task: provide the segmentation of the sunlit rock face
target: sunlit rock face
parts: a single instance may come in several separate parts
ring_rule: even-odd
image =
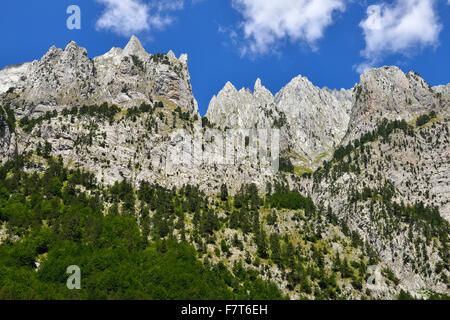
[[[133,36],[124,49],[114,48],[103,55],[90,60],[86,50],[71,41],[64,50],[53,47],[38,61],[8,67],[0,71],[0,163],[5,162],[25,153],[31,155],[34,164],[26,168],[31,172],[42,172],[47,168],[41,151],[49,148],[51,158],[60,158],[68,168],[81,168],[94,174],[99,184],[108,186],[125,179],[137,187],[143,180],[173,189],[191,184],[213,197],[224,183],[231,194],[236,194],[244,183],[254,183],[263,196],[268,184],[285,184],[294,190],[312,198],[317,205],[317,216],[325,220],[327,207],[351,230],[372,247],[384,265],[392,269],[401,285],[383,284],[379,298],[393,298],[401,289],[420,294],[422,288],[430,288],[438,292],[448,292],[447,283],[436,270],[445,259],[438,249],[443,243],[425,241],[423,232],[408,222],[394,220],[394,210],[383,206],[380,195],[356,201],[354,195],[369,190],[392,192],[392,201],[410,206],[420,203],[438,208],[440,216],[450,221],[450,121],[450,84],[432,88],[415,72],[404,73],[396,67],[384,67],[367,71],[352,89],[332,90],[315,86],[305,77],[299,76],[293,79],[275,95],[265,88],[259,78],[252,89],[236,89],[229,81],[211,101],[205,119],[199,117],[197,103],[193,97],[186,55],[176,58],[173,52],[166,54],[148,54],[137,38]],[[409,135],[397,129],[386,139],[374,138],[359,148],[353,146],[342,162],[330,161],[338,148],[348,146],[378,127],[383,118],[390,120],[405,120],[414,132]],[[278,153],[271,153],[272,160],[290,159],[293,165],[290,171],[272,170],[271,163],[261,164],[260,144],[255,144],[251,134],[265,129],[273,140],[275,132],[279,132]],[[286,215],[279,226],[293,234],[304,231],[303,226]],[[416,125],[417,118],[433,111],[436,116],[424,125]],[[314,231],[321,240],[339,235],[330,230]],[[101,103],[118,105],[112,115],[105,115]],[[233,131],[240,143],[230,146],[223,143]],[[84,105],[93,105],[93,112],[71,111]],[[219,159],[231,150],[235,161],[227,162]],[[429,265],[430,272],[418,272],[418,264]],[[418,238],[422,244],[419,251],[416,244]],[[144,103],[145,109],[137,109]]]
[[[193,96],[187,64],[187,55],[182,55],[178,60],[173,53],[153,55],[147,53],[137,38],[133,35],[125,49],[113,48],[107,53],[93,59],[88,58],[86,49],[80,47],[74,42],[69,42],[64,50],[53,47],[39,60],[17,66],[8,67],[0,71],[0,93],[16,93],[17,97],[10,102],[18,102],[27,107],[23,114],[37,116],[48,111],[56,110],[69,106],[88,104],[99,104],[105,102],[121,105],[132,105],[138,102],[150,102],[163,98],[184,109],[194,113],[198,112],[197,102]]]
[[[299,76],[286,85],[275,97],[257,80],[253,91],[246,89],[236,90],[231,83],[227,83],[217,96],[213,97],[206,115],[210,121],[222,128],[257,127],[269,127],[282,129],[282,149],[287,149],[294,162],[307,167],[314,167],[318,165],[321,159],[329,155],[333,149],[343,138],[347,130],[352,101],[351,92],[347,90],[333,91],[316,87],[306,78]]]

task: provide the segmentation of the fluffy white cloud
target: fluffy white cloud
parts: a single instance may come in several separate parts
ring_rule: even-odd
[[[333,23],[333,13],[345,11],[345,0],[233,0],[233,6],[243,17],[242,26],[245,39],[250,41],[245,47],[244,51],[254,53],[265,53],[278,44],[279,41],[288,40],[295,42],[301,41],[305,42],[313,48],[317,40],[323,37],[324,32],[326,28]]]
[[[157,29],[161,29],[169,25],[173,22],[173,18],[170,14],[171,11],[179,10],[183,8],[183,0],[154,0],[148,3],[143,2],[140,0],[97,0],[98,2],[103,3],[106,7],[96,24],[97,29],[110,30],[122,36],[127,36],[144,31],[148,31],[153,28]]]
[[[439,22],[434,7],[434,0],[397,0],[392,4],[383,3],[369,6],[367,9],[367,16],[365,20],[361,21],[360,26],[363,30],[366,46],[361,53],[367,60],[357,67],[358,72],[362,72],[380,62],[385,55],[395,53],[400,53],[407,56],[410,56],[427,46],[437,46],[439,34],[442,28]]]

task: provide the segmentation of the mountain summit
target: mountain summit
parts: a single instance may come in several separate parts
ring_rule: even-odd
[[[146,51],[143,47],[140,41],[137,37],[133,35],[130,39],[128,43],[123,52],[125,56],[130,56],[134,55],[143,60],[147,59],[149,54]]]
[[[221,263],[244,282],[256,275],[274,282],[291,299],[394,298],[405,290],[419,297],[428,297],[434,292],[448,293],[448,241],[450,214],[450,84],[432,88],[415,72],[404,73],[396,67],[384,67],[366,71],[354,88],[337,90],[317,87],[304,76],[295,77],[274,96],[257,78],[253,89],[236,89],[229,81],[211,100],[206,116],[200,119],[192,91],[186,55],[148,54],[134,35],[124,49],[114,48],[103,55],[90,60],[87,50],[70,41],[64,50],[53,47],[38,61],[8,67],[0,71],[0,163],[0,194],[0,230],[0,243],[7,225],[23,223],[31,212],[37,218],[16,237],[27,233],[41,217],[48,217],[45,227],[61,230],[58,223],[66,223],[65,237],[84,217],[84,213],[69,209],[54,215],[53,210],[81,191],[78,202],[92,206],[93,222],[99,217],[137,219],[135,233],[140,240],[132,243],[145,243],[151,237],[175,239],[193,244],[205,265]],[[111,238],[107,235],[91,237],[95,230],[89,226],[80,231],[87,242]],[[382,278],[375,286],[367,282],[367,271],[375,268]],[[265,140],[267,131],[274,142],[269,149]],[[35,190],[37,180],[43,189]],[[72,210],[81,216],[71,217]]]
[[[193,97],[186,55],[182,55],[178,61],[173,54],[150,55],[145,50],[137,37],[132,36],[125,49],[113,48],[107,54],[89,60],[86,49],[80,47],[74,42],[69,42],[64,50],[53,47],[38,61],[24,64],[3,69],[0,73],[0,94],[10,90],[18,93],[24,104],[29,106],[27,115],[38,116],[46,112],[76,105],[101,103],[105,102],[122,105],[132,105],[139,101],[151,102],[163,98],[167,99],[179,107],[194,113],[198,112],[197,102]]]

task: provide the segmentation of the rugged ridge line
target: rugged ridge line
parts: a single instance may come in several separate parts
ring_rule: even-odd
[[[3,97],[9,103],[19,103],[25,106],[24,114],[19,113],[19,117],[26,115],[37,117],[48,111],[59,110],[65,107],[77,105],[109,103],[130,106],[142,101],[149,102],[158,101],[161,97],[194,114],[198,114],[198,106],[192,92],[187,62],[187,55],[183,54],[178,60],[171,51],[165,55],[151,55],[146,52],[138,38],[133,36],[123,50],[119,48],[113,48],[107,53],[93,59],[88,58],[86,49],[80,47],[73,41],[69,42],[64,50],[53,47],[39,60],[17,66],[7,67],[0,71],[0,94],[11,93],[16,95]]]
[[[309,196],[317,208],[313,210],[281,210],[277,221],[265,226],[271,233],[303,238],[308,234],[308,242],[352,260],[358,256],[362,267],[380,262],[392,272],[385,275],[390,280],[381,284],[380,291],[367,294],[366,287],[347,274],[347,289],[380,298],[395,297],[401,288],[421,296],[424,288],[448,294],[448,222],[450,218],[450,84],[432,88],[415,72],[404,73],[396,67],[384,67],[367,71],[353,89],[339,91],[316,87],[305,77],[297,76],[274,96],[257,78],[253,90],[237,89],[229,82],[211,101],[206,118],[200,119],[190,84],[186,55],[176,58],[174,54],[148,54],[135,36],[124,49],[114,48],[102,56],[90,60],[86,50],[71,41],[64,50],[53,47],[38,61],[7,67],[0,72],[0,163],[24,154],[31,160],[25,164],[25,172],[42,173],[48,168],[50,160],[59,161],[70,169],[80,169],[92,173],[101,188],[125,180],[137,187],[142,181],[180,190],[187,185],[195,185],[211,199],[211,204],[224,218],[246,216],[250,211],[240,203],[221,205],[216,195],[224,184],[230,195],[242,195],[246,188],[253,198],[258,191],[262,195],[279,191],[289,199],[289,190]],[[281,132],[281,157],[286,166],[276,173],[249,161],[248,151],[255,146],[242,144],[235,147],[235,154],[242,162],[225,164],[196,161],[215,159],[226,129],[278,128]],[[271,275],[264,274],[284,287],[294,271],[271,266]],[[364,251],[345,252],[345,242],[351,242]],[[191,143],[188,136],[179,135],[180,131],[204,137]],[[170,155],[189,160],[183,163],[171,162]],[[191,159],[192,151],[202,151],[202,159]],[[260,222],[266,221],[273,208],[267,208]],[[248,237],[248,245],[256,249],[253,237]],[[234,232],[227,228],[220,231],[231,236]],[[317,259],[318,264],[333,266],[326,261]],[[310,250],[299,242],[299,250]],[[292,298],[298,297],[297,293],[290,292]],[[305,278],[301,270],[298,279]],[[9,173],[3,170],[6,180]]]
[[[236,90],[230,82],[211,100],[206,117],[219,128],[279,127],[282,131],[282,148],[296,165],[312,170],[331,157],[335,149],[340,145],[345,145],[349,142],[374,129],[380,120],[384,118],[410,121],[427,111],[438,111],[447,115],[449,107],[450,85],[432,88],[416,73],[412,71],[405,74],[395,66],[387,66],[367,71],[361,75],[361,81],[351,89],[339,91],[316,87],[306,77],[298,76],[278,92],[274,97],[271,92],[261,85],[261,80],[257,79],[253,93],[248,89]]]

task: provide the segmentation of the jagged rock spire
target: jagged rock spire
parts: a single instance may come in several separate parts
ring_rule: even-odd
[[[177,59],[173,51],[171,50],[169,50],[168,54],[167,54],[170,59],[177,60]]]
[[[186,54],[181,54],[179,58],[179,60],[182,64],[187,65],[188,61],[188,55]]]
[[[78,46],[76,42],[75,41],[72,41],[68,42],[66,46],[65,51],[70,50],[72,48],[77,48]]]
[[[140,41],[137,37],[133,35],[130,39],[127,45],[124,49],[124,54],[127,55],[135,55],[142,59],[143,59],[147,58],[149,54],[146,51],[143,47]]]
[[[0,71],[0,95],[12,88],[20,88],[22,94],[20,99],[30,105],[39,105],[39,108],[30,109],[30,113],[34,112],[38,114],[50,110],[88,103],[100,104],[106,102],[121,105],[128,105],[140,103],[144,101],[152,102],[161,97],[186,110],[197,113],[198,106],[193,96],[187,64],[187,55],[179,62],[172,53],[171,66],[177,66],[176,70],[163,63],[150,61],[150,57],[136,36],[132,36],[124,49],[113,48],[104,55],[89,59],[86,49],[71,41],[66,46],[64,50],[53,47],[38,61]],[[129,57],[138,56],[140,63]]]
[[[262,88],[262,85],[261,80],[262,79],[258,78],[257,79],[254,86],[254,91],[256,91],[261,88]]]

